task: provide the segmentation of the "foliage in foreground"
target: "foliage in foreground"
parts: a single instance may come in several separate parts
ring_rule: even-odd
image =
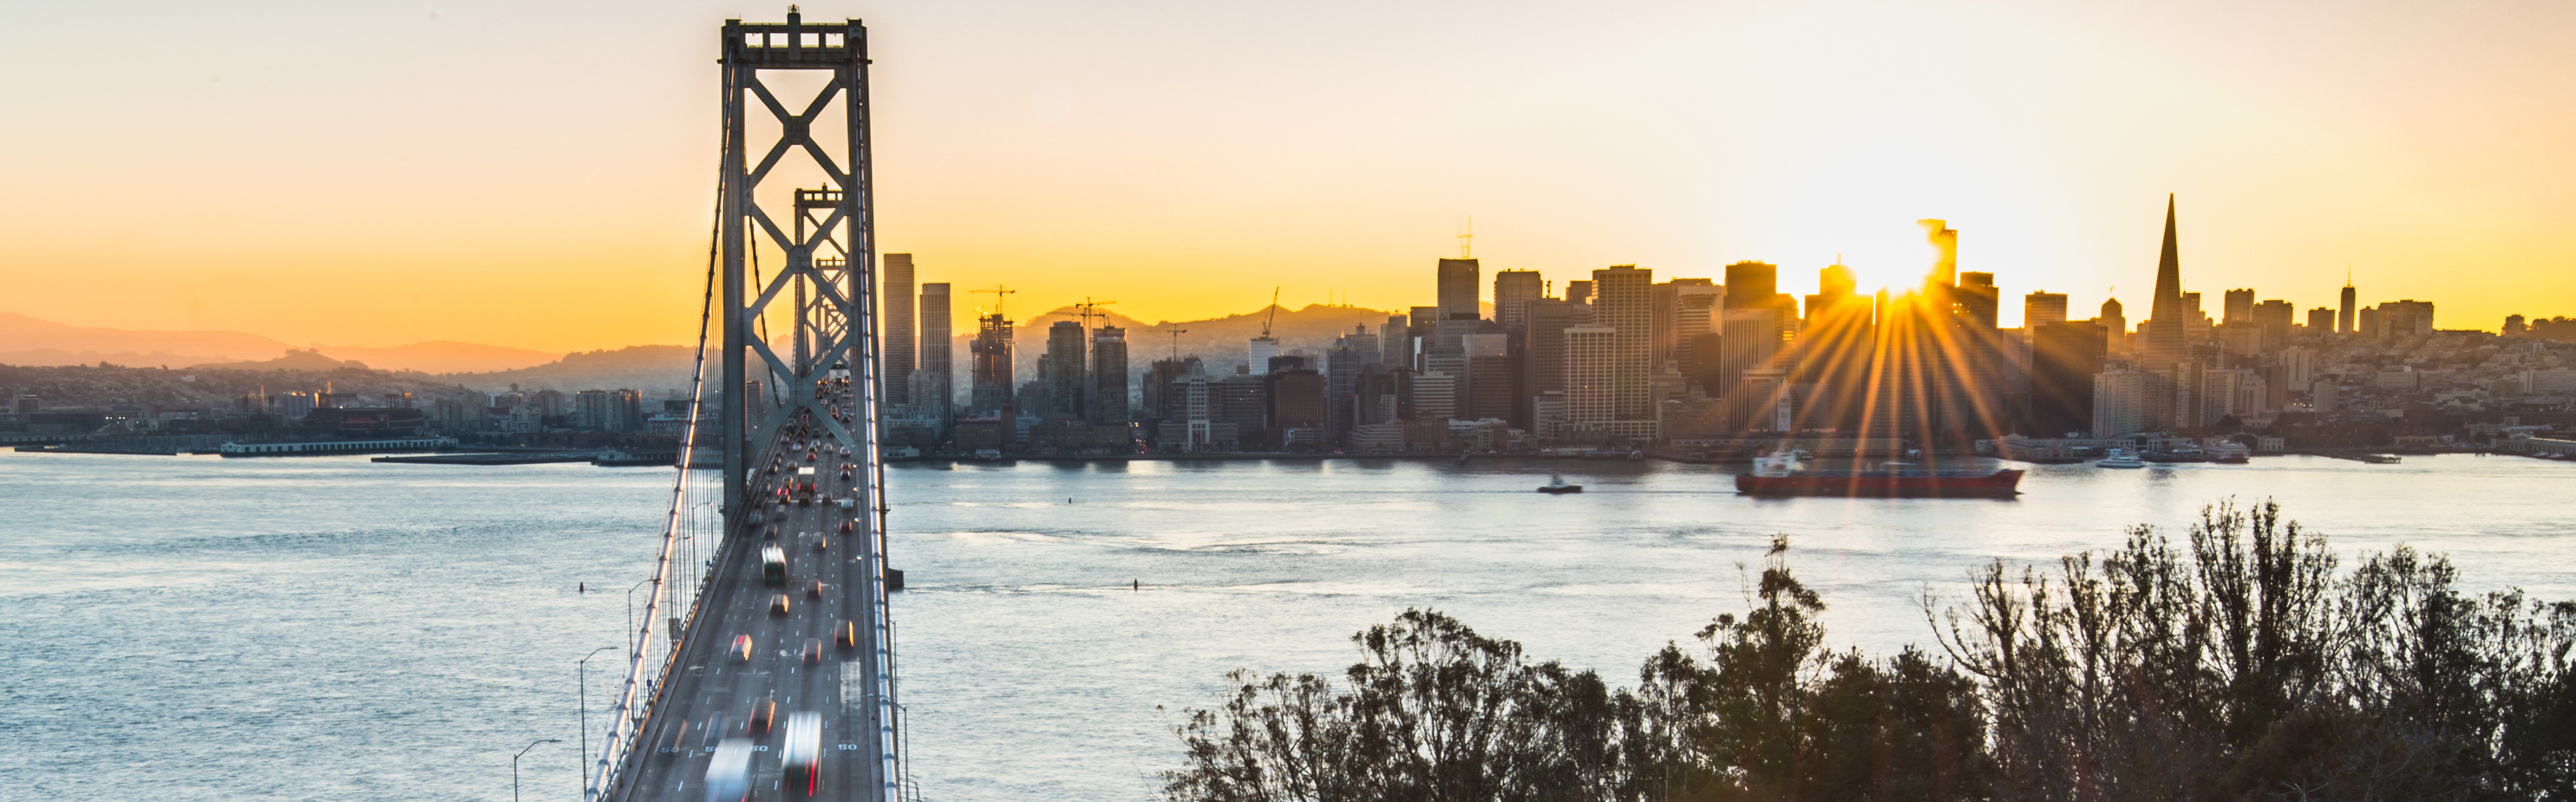
[[[1353,636],[1362,658],[1341,676],[1233,673],[1237,689],[1216,709],[1195,710],[1179,729],[1186,763],[1164,774],[1166,798],[1186,802],[1358,802],[1850,800],[2531,800],[2576,798],[2576,676],[2569,669],[2576,603],[2531,603],[2518,591],[2468,595],[2447,560],[2402,547],[2343,571],[2322,537],[2285,521],[2273,504],[2206,508],[2180,544],[2146,526],[2131,529],[2122,548],[2014,571],[1998,561],[1979,568],[1964,606],[1932,615],[1939,654],[1909,648],[1885,659],[1826,648],[1822,599],[1791,576],[1785,539],[1774,539],[1747,611],[1716,616],[1691,649],[1671,643],[1644,663],[1634,688],[1612,688],[1594,673],[1527,659],[1517,643],[1485,637],[1441,613],[1415,610]]]

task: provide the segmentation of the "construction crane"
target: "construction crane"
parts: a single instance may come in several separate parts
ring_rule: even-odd
[[[1177,363],[1177,342],[1179,335],[1187,333],[1188,329],[1170,329],[1163,332],[1171,335],[1171,360]]]
[[[1090,321],[1094,316],[1106,320],[1107,314],[1096,311],[1097,307],[1117,304],[1116,300],[1100,301],[1094,301],[1087,296],[1083,302],[1073,305],[1079,310],[1077,314],[1082,320],[1086,332],[1091,328]]]
[[[1273,325],[1275,322],[1276,314],[1279,309],[1278,300],[1281,288],[1274,286],[1274,295],[1263,326],[1261,338],[1266,339],[1272,338]]]
[[[998,285],[994,288],[990,289],[970,290],[971,293],[989,293],[996,294],[996,306],[994,310],[994,315],[1004,315],[1003,308],[1006,295],[1018,292],[1006,289],[1005,285]]]

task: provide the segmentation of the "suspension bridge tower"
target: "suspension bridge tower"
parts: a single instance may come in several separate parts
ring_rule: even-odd
[[[851,703],[874,708],[851,756],[872,763],[854,797],[887,802],[901,796],[894,740],[887,610],[882,463],[878,446],[879,351],[866,28],[856,19],[809,25],[792,6],[784,24],[724,23],[721,40],[723,138],[720,194],[722,325],[721,397],[723,509],[727,532],[744,532],[744,518],[758,503],[751,498],[756,457],[785,428],[819,432],[850,454],[858,480],[850,484],[857,519],[866,530],[842,539],[860,553],[863,607],[854,636],[866,645],[860,676],[842,678]],[[782,257],[766,276],[758,268],[763,250]],[[830,388],[845,380],[848,398]],[[783,227],[777,213],[793,215]]]

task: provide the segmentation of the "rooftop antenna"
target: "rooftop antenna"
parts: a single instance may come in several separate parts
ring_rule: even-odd
[[[1472,237],[1472,214],[1464,219],[1459,237],[1461,249],[1461,259],[1470,258],[1470,248]]]

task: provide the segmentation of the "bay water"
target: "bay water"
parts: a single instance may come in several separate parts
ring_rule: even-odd
[[[2181,530],[2210,502],[2278,500],[2288,517],[2325,534],[2347,560],[2403,542],[2453,558],[2471,590],[2519,586],[2544,599],[2576,599],[2576,464],[2448,454],[2379,466],[2307,456],[2121,471],[2036,465],[2015,500],[1751,499],[1734,494],[1728,467],[1616,462],[1368,460],[904,465],[888,470],[894,562],[909,578],[893,605],[912,774],[928,801],[1149,800],[1180,756],[1172,729],[1225,692],[1230,669],[1335,674],[1358,656],[1348,636],[1410,607],[1435,608],[1547,658],[1628,683],[1647,654],[1746,604],[1751,577],[1775,534],[1790,538],[1790,567],[1826,600],[1829,642],[1882,654],[1932,639],[1923,607],[1957,600],[1972,569],[1994,558],[2018,565],[2116,547],[2131,524]],[[369,463],[364,457],[251,459],[0,453],[0,787],[43,799],[510,799],[512,754],[544,738],[517,763],[522,799],[579,799],[584,683],[594,704],[617,682],[631,588],[649,570],[670,490],[671,471],[564,465],[482,467]],[[1553,470],[1587,489],[1577,496],[1534,493]]]

